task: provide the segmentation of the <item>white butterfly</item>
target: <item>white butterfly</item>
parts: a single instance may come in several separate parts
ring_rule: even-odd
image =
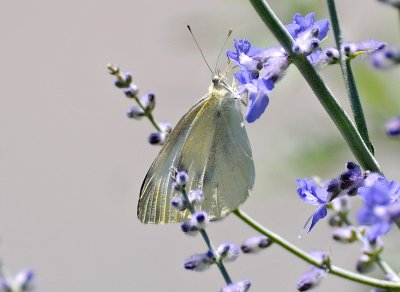
[[[144,223],[164,223],[181,222],[187,220],[190,214],[189,210],[179,211],[171,206],[171,200],[176,194],[171,185],[173,181],[170,170],[186,171],[189,176],[189,181],[186,186],[187,190],[198,188],[204,192],[204,200],[200,207],[201,210],[207,211],[211,220],[220,219],[237,208],[248,198],[248,191],[253,187],[255,176],[255,171],[250,144],[247,136],[241,111],[241,98],[227,85],[222,77],[214,76],[208,94],[199,100],[180,120],[169,136],[164,146],[150,168],[144,180],[141,188],[137,211],[138,219]]]

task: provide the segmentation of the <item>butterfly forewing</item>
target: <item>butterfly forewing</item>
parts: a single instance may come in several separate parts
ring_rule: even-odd
[[[207,211],[211,219],[219,219],[235,209],[248,197],[248,189],[251,189],[254,183],[254,164],[252,158],[251,150],[246,131],[243,125],[243,119],[240,109],[240,99],[234,97],[230,91],[222,87],[218,90],[214,88],[207,96],[202,99],[185,114],[171,133],[169,138],[148,172],[142,185],[138,208],[138,218],[145,223],[158,223],[181,222],[188,218],[188,212],[181,212],[171,207],[170,200],[176,195],[171,186],[173,181],[170,172],[170,168],[175,168],[179,171],[184,170],[188,172],[189,181],[186,187],[187,190],[198,188],[202,189],[205,199],[200,208]]]

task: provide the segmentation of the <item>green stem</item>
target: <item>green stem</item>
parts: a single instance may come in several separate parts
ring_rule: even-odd
[[[151,112],[146,111],[145,107],[143,105],[140,101],[138,97],[136,96],[135,95],[134,99],[138,104],[141,109],[145,112],[145,115],[158,132],[161,132],[161,129],[155,120]]]
[[[216,264],[220,271],[227,285],[231,284],[233,282],[232,281],[223,263],[220,259],[216,259]],[[214,252],[213,253],[215,254],[215,249],[207,233],[204,229],[199,229],[200,232],[209,250]],[[181,193],[186,202],[189,202],[189,200],[185,189],[182,189]],[[188,208],[191,214],[195,214],[195,210],[192,204],[188,203]]]
[[[308,83],[316,95],[320,102],[335,124],[341,133],[355,157],[365,170],[370,170],[376,172],[381,172],[378,164],[366,145],[352,122],[348,116],[344,111],[326,85],[317,73],[312,65],[304,55],[295,54],[292,50],[293,40],[283,25],[273,12],[265,0],[249,0],[261,18],[289,54],[291,59]]]
[[[312,265],[322,268],[326,268],[326,265],[325,265],[317,259],[307,253],[283,238],[277,234],[266,228],[254,220],[242,211],[238,209],[232,212],[245,223],[260,233],[266,236],[274,242],[289,252]],[[400,289],[400,283],[392,282],[373,278],[349,271],[333,265],[328,266],[328,273],[356,282],[374,287],[386,288],[391,289]]]
[[[353,73],[350,64],[350,60],[346,60],[346,55],[343,49],[343,39],[339,23],[335,2],[334,0],[327,0],[327,4],[329,12],[334,35],[336,44],[340,54],[340,62],[343,78],[344,79],[354,118],[356,126],[359,132],[365,143],[368,147],[372,154],[374,153],[373,146],[369,139],[368,130],[358,92]]]

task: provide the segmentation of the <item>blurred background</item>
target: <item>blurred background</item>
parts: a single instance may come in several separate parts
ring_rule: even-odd
[[[147,137],[153,129],[147,121],[136,122],[124,116],[133,103],[113,86],[114,79],[106,70],[106,63],[118,64],[124,71],[133,71],[133,79],[142,92],[155,91],[157,98],[156,119],[174,123],[208,90],[210,74],[185,25],[190,24],[210,63],[214,64],[228,29],[233,28],[235,38],[248,38],[255,46],[264,47],[278,44],[248,2],[235,0],[173,1],[110,1],[78,0],[64,1],[0,1],[1,63],[0,114],[0,259],[13,273],[24,267],[31,267],[37,275],[37,292],[97,291],[216,291],[225,285],[215,266],[203,273],[184,271],[183,262],[190,254],[205,251],[205,245],[200,237],[190,238],[182,234],[178,225],[150,226],[140,224],[136,217],[136,207],[141,183],[160,147],[147,145]],[[271,94],[267,112],[255,123],[247,126],[256,166],[256,184],[242,210],[305,250],[322,249],[329,251],[335,264],[353,270],[359,251],[359,245],[346,246],[332,242],[327,222],[319,223],[309,235],[298,238],[306,219],[314,210],[313,206],[303,204],[296,195],[295,178],[317,175],[328,180],[341,172],[346,162],[354,159],[337,130],[295,67],[291,67],[284,79]],[[374,71],[367,62],[358,60],[354,66],[377,159],[388,177],[399,180],[400,142],[386,138],[383,128],[387,118],[400,114],[399,69],[383,72]],[[295,291],[296,280],[308,268],[307,264],[287,253],[278,246],[272,246],[257,256],[243,256],[226,267],[234,280],[251,279],[252,291]],[[400,45],[399,15],[395,10],[374,0],[337,1],[338,11],[346,41],[377,39]],[[238,243],[255,233],[232,215],[208,228],[213,243],[229,241]],[[316,19],[328,17],[325,2],[316,0],[302,1],[270,1],[272,7],[284,23],[289,23],[294,13],[316,11]],[[338,66],[332,66],[321,73],[343,106],[349,108]],[[368,287],[351,283],[329,274],[317,291],[369,291]],[[386,238],[384,258],[399,271],[398,229]],[[330,33],[324,47],[335,42]],[[351,202],[356,209],[360,201],[355,197]]]

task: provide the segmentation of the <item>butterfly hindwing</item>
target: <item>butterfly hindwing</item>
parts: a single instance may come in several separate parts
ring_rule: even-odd
[[[152,165],[142,185],[138,208],[138,218],[145,223],[159,223],[180,222],[186,220],[189,212],[181,212],[171,207],[170,200],[176,195],[171,186],[173,180],[170,174],[170,169],[175,168],[179,171],[185,170],[189,176],[187,190],[198,188],[202,189],[205,199],[200,208],[207,211],[211,220],[221,218],[239,206],[248,197],[248,189],[252,188],[255,176],[251,150],[246,131],[243,125],[243,119],[240,109],[240,100],[236,98],[227,90],[221,91],[214,90],[202,99],[180,120]]]

